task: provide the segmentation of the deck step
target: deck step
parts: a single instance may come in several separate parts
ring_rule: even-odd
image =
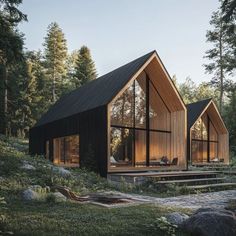
[[[202,185],[198,185],[188,186],[185,188],[192,190],[202,189],[206,189],[211,188],[209,189],[217,188],[232,187],[236,187],[236,183],[218,183],[216,184],[212,184]]]
[[[194,173],[190,173],[186,172],[184,175],[184,173],[178,174],[169,174],[154,176],[156,175],[150,176],[148,176],[149,178],[156,179],[160,181],[174,180],[178,180],[195,179],[215,178],[217,178],[216,177],[218,173],[216,172],[211,172]]]
[[[171,184],[186,185],[196,183],[196,185],[199,185],[201,183],[205,183],[203,182],[208,183],[210,182],[217,183],[221,182],[226,179],[224,178],[202,178],[198,179],[191,179],[175,180],[170,180],[158,181],[159,184]]]

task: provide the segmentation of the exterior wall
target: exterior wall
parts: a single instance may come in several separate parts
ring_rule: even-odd
[[[178,157],[179,164],[178,164],[180,169],[186,169],[187,167],[187,156],[186,158],[187,150],[187,142],[186,123],[186,114],[184,110],[181,111],[171,112],[171,152],[172,158]]]
[[[227,134],[223,134],[219,135],[218,153],[219,158],[223,158],[225,164],[229,164],[229,137],[228,132]]]
[[[41,155],[45,155],[45,151],[46,141],[49,140],[50,144],[50,160],[54,161],[53,160],[53,141],[52,143],[53,138],[66,136],[70,135],[79,134],[80,138],[80,164],[81,164],[87,161],[83,159],[88,156],[89,149],[91,149],[94,158],[98,165],[98,170],[101,176],[106,176],[107,172],[107,157],[106,153],[107,147],[107,110],[106,106],[102,106],[95,109],[78,114],[70,117],[47,124],[42,126],[32,128],[30,131],[29,150],[30,154],[34,155],[36,154]]]
[[[219,134],[218,137],[218,155],[219,159],[224,159],[224,163],[227,164],[229,164],[230,159],[229,154],[229,134],[227,133],[223,134]],[[191,128],[190,129],[188,132],[188,159],[191,163],[192,158],[191,160]]]

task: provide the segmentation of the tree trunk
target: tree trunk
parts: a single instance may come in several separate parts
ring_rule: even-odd
[[[1,95],[1,111],[0,118],[1,116],[0,127],[0,133],[7,135],[8,131],[7,122],[8,104],[8,90],[7,86],[8,74],[5,62],[2,66],[2,89],[3,93]]]
[[[56,90],[55,81],[55,77],[53,74],[53,78],[52,89],[52,100],[54,104],[56,101],[56,95],[55,88]]]
[[[223,54],[222,50],[223,45],[222,40],[222,28],[220,31],[219,45],[220,49],[219,47],[220,53],[220,91],[219,108],[221,115],[222,113],[223,100],[224,86],[224,76],[223,65],[224,61],[223,63],[223,58],[222,54]]]

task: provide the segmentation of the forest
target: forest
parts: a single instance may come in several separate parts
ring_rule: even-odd
[[[27,12],[21,12],[18,7],[22,4],[22,0],[0,0],[0,133],[9,136],[24,138],[28,138],[29,130],[41,116],[45,112],[63,95],[83,85],[88,82],[97,78],[95,63],[92,58],[89,47],[82,45],[78,45],[78,49],[71,52],[68,51],[66,39],[62,29],[57,22],[51,22],[45,30],[45,36],[42,50],[29,51],[25,49],[25,38],[24,33],[19,31],[19,23],[31,20],[27,18]],[[201,56],[207,59],[207,64],[203,65],[205,72],[211,75],[211,80],[199,84],[192,80],[191,76],[186,78],[184,82],[180,83],[178,78],[174,75],[172,79],[176,85],[186,104],[208,98],[212,97],[217,105],[229,131],[230,139],[230,145],[232,156],[236,156],[236,82],[235,78],[236,60],[236,0],[219,1],[219,6],[218,10],[212,13],[211,19],[209,19],[209,30],[206,29],[206,41],[210,49]]]

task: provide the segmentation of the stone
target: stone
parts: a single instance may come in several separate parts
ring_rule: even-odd
[[[35,170],[36,168],[32,165],[27,163],[22,163],[24,164],[20,167],[23,169],[28,170]]]
[[[181,228],[185,231],[189,233],[194,236],[235,236],[236,234],[236,218],[233,212],[232,212],[225,210],[209,209],[203,208],[205,209],[200,209],[185,221],[181,224]]]
[[[62,193],[58,192],[55,192],[50,194],[53,194],[55,197],[56,202],[63,202],[67,200],[66,195],[65,197]]]
[[[64,177],[70,176],[71,174],[71,172],[70,171],[65,169],[66,168],[60,167],[55,167],[54,166],[53,171],[58,173],[59,174]]]
[[[36,200],[38,200],[40,198],[40,194],[29,188],[30,189],[27,189],[23,191],[23,199],[27,201]]]
[[[1,176],[0,177],[0,182],[6,181],[5,180],[5,178]]]
[[[180,226],[178,225],[180,225],[186,220],[190,217],[189,216],[183,213],[175,212],[173,212],[166,215],[166,217],[167,221],[174,225]]]

